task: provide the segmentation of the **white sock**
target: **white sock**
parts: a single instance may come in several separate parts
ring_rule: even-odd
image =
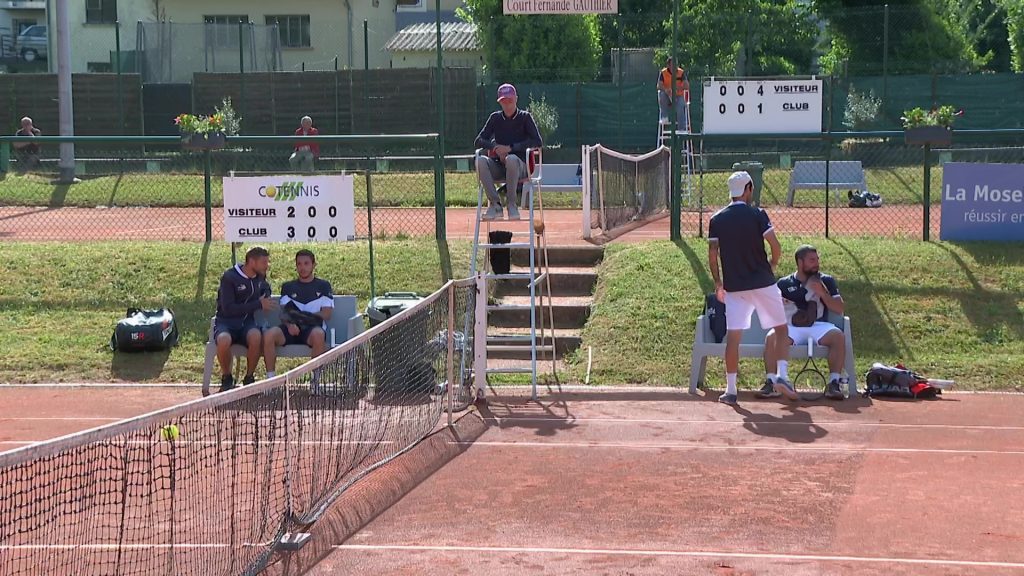
[[[274,371],[267,371],[266,375],[268,379],[273,378],[276,376],[276,372]]]
[[[775,382],[777,378],[777,374],[773,373],[766,373],[766,379]]]
[[[777,363],[777,373],[779,377],[787,380],[789,379],[788,372],[788,361],[784,360],[779,360]]]
[[[834,381],[838,381],[842,378],[841,377],[839,373],[832,372],[829,376],[829,382]]]
[[[737,394],[737,373],[727,373],[726,375],[727,383],[726,394],[730,394],[735,395]]]

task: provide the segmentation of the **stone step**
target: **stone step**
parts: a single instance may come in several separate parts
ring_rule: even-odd
[[[498,327],[510,327],[529,328],[531,315],[528,303],[524,304],[512,303],[506,307],[498,306],[489,308],[488,325]],[[590,304],[555,304],[552,310],[555,328],[582,328],[585,324],[590,312]],[[544,315],[545,326],[549,325],[547,305],[545,306]]]
[[[549,269],[550,285],[553,296],[588,296],[592,294],[597,281],[597,273],[570,268],[569,270],[580,270],[566,273],[565,268]],[[529,296],[529,282],[521,279],[512,279],[508,280],[494,280],[494,297],[519,296]],[[547,282],[543,280],[537,285],[540,290],[547,291]],[[524,270],[516,268],[511,271],[518,274]]]
[[[521,340],[507,336],[489,336],[487,342],[487,350],[488,358],[517,359],[530,359],[530,344],[527,332],[527,340]],[[562,358],[568,353],[578,349],[581,343],[580,336],[555,337],[555,358]],[[551,337],[542,338],[538,337],[538,359],[550,359]]]
[[[600,263],[603,259],[604,248],[597,246],[549,246],[547,250],[548,256],[548,265],[552,267],[559,266],[584,267],[592,267]],[[511,261],[514,266],[529,266],[529,249],[511,249]],[[542,253],[537,255],[539,262],[543,257]]]

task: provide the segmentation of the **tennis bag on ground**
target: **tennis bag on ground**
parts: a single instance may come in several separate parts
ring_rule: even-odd
[[[155,310],[142,310],[134,308],[129,308],[126,313],[127,317],[120,320],[117,324],[111,338],[110,345],[111,349],[126,352],[154,351],[167,350],[177,344],[179,337],[178,327],[171,310],[163,308]]]
[[[862,395],[874,397],[880,396],[923,399],[928,398],[933,398],[941,394],[941,390],[930,385],[927,379],[899,364],[895,366],[890,366],[875,362],[866,374],[866,388]]]

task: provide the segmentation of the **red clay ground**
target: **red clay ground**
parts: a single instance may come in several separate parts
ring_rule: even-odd
[[[1024,574],[1024,492],[1019,489],[1024,465],[1024,395],[954,394],[935,402],[893,402],[856,399],[837,404],[810,403],[795,407],[742,395],[739,410],[672,389],[572,389],[532,403],[520,396],[494,399],[487,409],[462,416],[454,429],[442,429],[405,455],[354,486],[313,529],[313,542],[270,570],[275,574],[766,574],[957,574]],[[101,423],[98,419],[133,414],[198,396],[193,388],[11,388],[0,389],[0,449]]]
[[[0,207],[0,240],[102,240],[106,239],[149,240],[179,240],[202,241],[204,237],[204,212],[202,208],[36,208]],[[923,212],[920,206],[886,206],[874,209],[835,208],[830,213],[830,235],[874,235],[921,238]],[[434,234],[433,210],[420,208],[379,208],[374,211],[374,229],[377,234],[421,236]],[[794,208],[774,207],[767,209],[774,223],[783,234],[823,235],[825,228],[824,208]],[[545,217],[549,245],[582,243],[582,212],[578,210],[546,210]],[[473,238],[476,209],[450,208],[446,211],[448,238]],[[622,236],[622,242],[669,238],[669,219],[663,218]],[[698,213],[687,212],[682,215],[683,236],[698,236]],[[220,208],[213,210],[213,232],[216,239],[223,239],[223,220]],[[940,208],[935,206],[931,215],[931,233],[936,239],[939,233]],[[356,227],[357,235],[367,235],[365,213],[357,211]],[[705,234],[710,212],[703,213]]]

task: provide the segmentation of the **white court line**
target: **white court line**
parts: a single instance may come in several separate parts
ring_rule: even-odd
[[[453,546],[376,545],[340,544],[331,547],[338,550],[403,551],[480,552],[527,554],[550,554],[675,557],[716,558],[722,557],[769,560],[876,563],[1003,568],[1024,568],[1024,563],[1010,562],[929,559],[897,557],[878,557],[740,552],[720,551],[684,551],[662,550],[605,549],[549,548],[517,547]]]
[[[1024,451],[979,450],[965,449],[878,448],[874,447],[838,446],[761,446],[751,445],[660,443],[619,443],[597,442],[547,442],[513,441],[449,441],[449,444],[472,446],[524,448],[605,448],[643,450],[659,449],[724,451],[729,450],[762,451],[844,452],[891,453],[979,454],[988,455],[1024,455]]]
[[[134,417],[135,416],[117,417],[4,417],[0,416],[0,422],[17,421],[117,421]]]
[[[495,417],[481,418],[486,421],[494,421],[500,424],[504,422],[542,422],[581,423],[642,424],[698,424],[721,425],[737,425],[754,424],[760,426],[768,425],[777,426],[806,426],[810,424],[822,426],[843,426],[889,428],[911,428],[967,430],[1008,431],[1024,431],[1024,426],[965,425],[941,424],[880,423],[872,422],[842,421],[816,421],[810,422],[715,420],[648,419],[588,417],[571,418],[543,417]]]

